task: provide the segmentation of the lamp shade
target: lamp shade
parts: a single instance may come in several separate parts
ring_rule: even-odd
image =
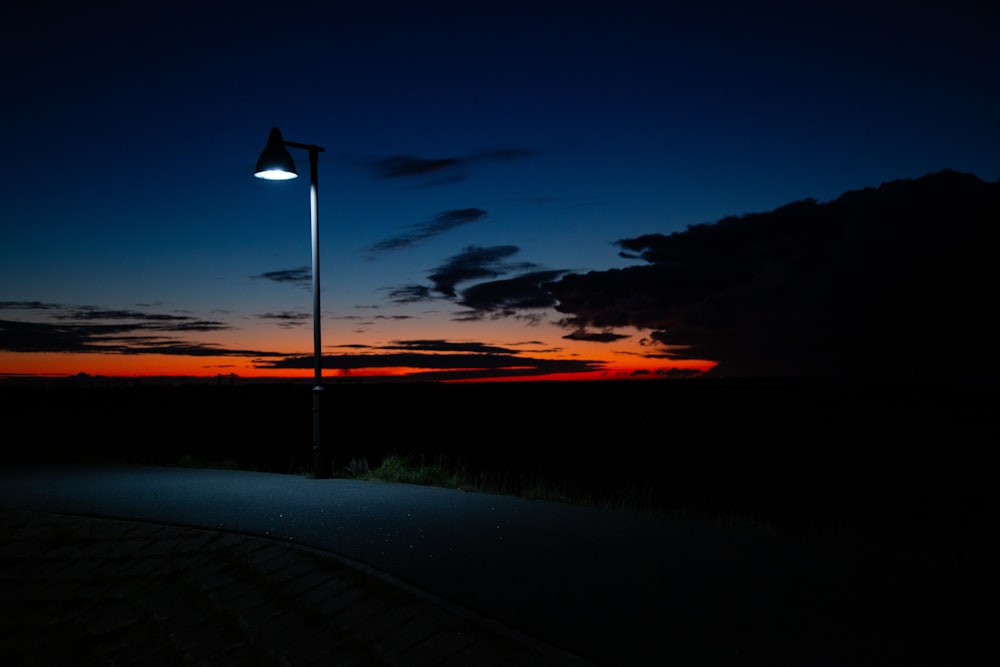
[[[259,157],[254,172],[254,176],[268,180],[286,180],[296,178],[297,174],[294,162],[286,147],[278,127],[272,127],[266,145]]]

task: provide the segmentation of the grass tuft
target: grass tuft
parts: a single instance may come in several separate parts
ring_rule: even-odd
[[[392,482],[431,486],[475,492],[521,497],[526,499],[565,503],[604,509],[650,513],[657,513],[644,492],[597,493],[582,490],[567,483],[544,478],[540,475],[530,474],[515,475],[509,472],[473,472],[466,465],[439,458],[429,462],[421,458],[393,453],[386,456],[377,467],[369,468],[367,461],[352,461],[344,470],[345,474],[363,480]]]
[[[358,476],[358,479],[392,482],[466,490],[479,490],[471,487],[466,477],[461,471],[452,469],[443,461],[433,463],[415,462],[411,458],[396,454],[390,454],[383,459],[379,466]]]

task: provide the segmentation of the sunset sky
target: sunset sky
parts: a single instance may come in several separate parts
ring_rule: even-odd
[[[63,8],[16,3],[0,10],[3,25],[2,188],[0,203],[0,376],[43,375],[310,377],[312,373],[308,159],[305,151],[290,149],[302,177],[278,184],[251,177],[271,127],[278,126],[287,141],[323,146],[319,167],[323,343],[325,376],[410,376],[430,379],[668,377],[710,369],[717,360],[686,355],[683,345],[631,325],[596,327],[557,309],[555,297],[544,286],[567,276],[643,265],[622,241],[775,208],[809,198],[825,203],[853,190],[950,169],[1000,181],[1000,19],[988,3],[886,3],[554,1],[460,2],[121,2],[108,0]]]

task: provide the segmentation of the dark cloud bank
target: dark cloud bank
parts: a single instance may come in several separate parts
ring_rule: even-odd
[[[797,201],[769,212],[730,217],[669,235],[653,234],[617,241],[622,255],[645,261],[641,266],[571,275],[543,285],[558,301],[557,310],[567,315],[566,324],[578,333],[592,327],[608,330],[629,325],[652,331],[652,338],[664,344],[687,346],[683,356],[718,361],[710,375],[723,377],[852,378],[878,377],[908,379],[1000,378],[1000,361],[993,325],[997,274],[993,240],[1000,217],[1000,183],[985,182],[975,176],[946,170],[917,179],[899,180],[846,193],[831,202]]]

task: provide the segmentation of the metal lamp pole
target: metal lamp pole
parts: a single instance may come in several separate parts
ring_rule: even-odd
[[[308,150],[310,166],[310,197],[312,264],[313,318],[314,384],[312,392],[313,452],[314,477],[322,479],[332,477],[332,461],[326,449],[322,435],[322,398],[323,394],[320,295],[320,265],[318,179],[318,154],[326,149],[315,145],[284,141],[278,128],[273,127],[266,146],[258,160],[254,175],[265,180],[286,180],[297,177],[293,161],[286,147]]]

